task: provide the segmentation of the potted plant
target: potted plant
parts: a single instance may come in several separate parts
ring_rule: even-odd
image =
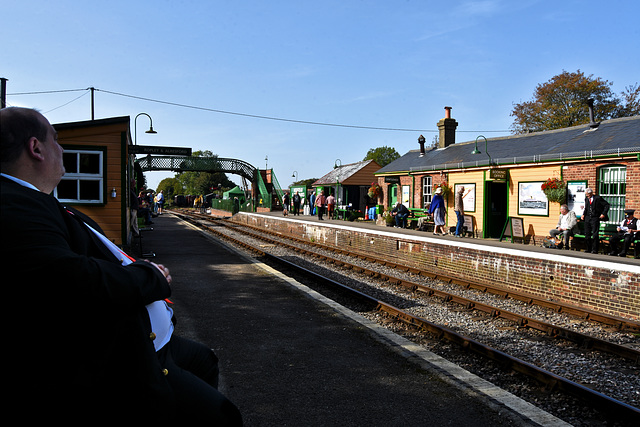
[[[547,198],[551,202],[556,202],[561,204],[565,203],[566,199],[567,187],[565,182],[557,178],[549,178],[542,184],[541,188]]]
[[[393,226],[395,222],[395,217],[392,215],[390,210],[386,210],[382,215],[382,217],[384,220],[386,224],[386,226]]]

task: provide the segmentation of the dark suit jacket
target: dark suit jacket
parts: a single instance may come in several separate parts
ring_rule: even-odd
[[[605,217],[605,221],[609,219],[607,215],[611,205],[604,199],[598,195],[593,195],[593,209],[594,211],[592,216],[589,207],[589,200],[587,197],[585,200],[585,208],[584,213],[585,219],[590,217],[594,218],[598,218],[604,214],[606,218]]]
[[[141,261],[124,267],[83,223],[82,218],[99,231],[99,226],[78,212],[71,216],[53,196],[26,188],[7,179],[0,177],[3,296],[5,317],[4,352],[8,359],[3,366],[10,372],[2,379],[9,396],[6,408],[13,408],[19,403],[27,403],[27,410],[20,413],[21,419],[43,416],[50,420],[93,414],[93,420],[103,420],[111,416],[139,415],[141,419],[153,420],[155,415],[170,416],[173,403],[173,397],[150,340],[150,324],[145,305],[170,296],[170,288],[162,274],[147,262]]]

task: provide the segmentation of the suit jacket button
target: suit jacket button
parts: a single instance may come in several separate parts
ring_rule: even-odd
[[[156,339],[156,334],[152,332],[151,332],[149,336],[149,337],[152,341]]]
[[[168,375],[168,371],[166,368],[162,370],[163,375],[167,376]]]

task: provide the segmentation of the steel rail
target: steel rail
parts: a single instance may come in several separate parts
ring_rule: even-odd
[[[399,278],[345,262],[325,255],[284,242],[278,242],[278,244],[318,258],[322,258],[327,262],[356,271],[364,275],[386,281],[397,286],[401,286],[413,291],[423,293],[428,296],[440,297],[444,303],[449,302],[456,303],[470,310],[477,310],[485,313],[495,318],[501,318],[514,322],[520,327],[531,328],[545,333],[550,337],[557,339],[564,339],[575,343],[581,348],[594,351],[601,351],[624,358],[640,366],[640,351],[627,346],[615,343],[585,334],[563,327],[505,310],[448,292]],[[262,235],[251,233],[252,237],[266,241],[273,242]],[[368,256],[361,257],[373,262],[378,261],[374,258]],[[308,245],[306,241],[298,239],[292,239],[296,241]],[[441,276],[433,275],[433,279],[442,280]],[[266,232],[271,235],[275,234],[281,237],[278,233]],[[255,227],[248,226],[252,231]],[[414,269],[413,273],[420,272]],[[256,230],[262,233],[262,229]]]
[[[528,294],[507,289],[498,285],[490,285],[474,281],[470,279],[443,275],[435,270],[427,270],[409,266],[374,257],[369,254],[364,254],[314,242],[312,244],[326,250],[352,256],[392,268],[408,272],[459,286],[516,300],[530,305],[534,305],[550,309],[559,313],[569,314],[586,320],[604,324],[615,328],[622,332],[640,333],[640,323],[629,320],[558,302],[551,301]],[[307,245],[312,243],[306,240],[250,225],[244,224],[208,217],[208,221],[221,221],[225,223],[249,228],[264,233],[295,241]]]
[[[189,219],[193,223],[224,239],[230,240],[270,260],[331,287],[341,293],[371,306],[406,324],[428,331],[437,337],[456,344],[461,348],[475,353],[499,363],[505,369],[509,369],[523,374],[545,385],[548,390],[558,390],[576,397],[595,406],[614,420],[629,422],[635,422],[640,421],[640,409],[596,391],[496,349],[464,336],[448,328],[411,314],[359,291],[290,262],[240,240],[227,235],[213,228]]]

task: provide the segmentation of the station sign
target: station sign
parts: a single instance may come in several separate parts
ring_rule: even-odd
[[[385,183],[398,184],[400,183],[400,177],[396,176],[386,176],[385,175],[384,180]]]
[[[506,169],[491,169],[490,172],[490,179],[500,181],[506,181],[507,179],[508,174],[508,170]]]
[[[187,147],[177,147],[155,146],[129,145],[128,150],[130,154],[147,154],[164,155],[187,156],[192,156],[192,149]]]

